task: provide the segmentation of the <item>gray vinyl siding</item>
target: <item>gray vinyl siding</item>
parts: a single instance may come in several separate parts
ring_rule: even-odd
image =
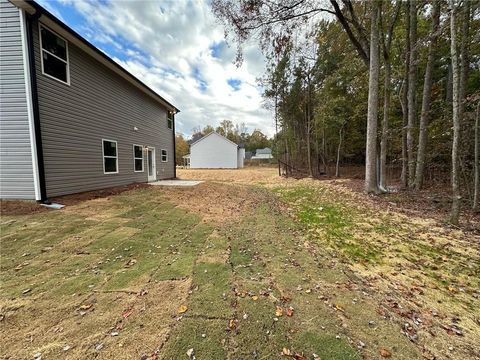
[[[70,86],[42,74],[38,30],[38,26],[34,26],[34,42],[41,128],[46,182],[47,196],[50,197],[140,182],[147,182],[147,170],[146,155],[144,155],[144,173],[134,172],[133,144],[155,147],[157,179],[173,178],[174,174],[173,133],[167,126],[167,109],[124,79],[71,43],[68,43],[70,75]],[[103,174],[102,139],[115,140],[118,145],[118,174]],[[161,162],[161,149],[168,149],[168,163]],[[134,131],[135,126],[139,131]]]
[[[21,36],[21,27],[19,10],[7,0],[0,0],[0,198],[9,199],[35,199],[34,183],[28,113]]]

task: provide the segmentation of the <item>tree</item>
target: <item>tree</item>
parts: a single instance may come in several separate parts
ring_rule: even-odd
[[[416,95],[417,73],[417,7],[416,9],[417,4],[416,0],[408,0],[409,12],[409,39],[410,43],[409,45],[410,49],[408,63],[409,61],[407,108],[408,117],[407,134],[407,147],[408,169],[408,185],[409,187],[413,186],[414,180],[415,165],[414,148],[414,133],[416,122]]]
[[[378,108],[379,86],[379,20],[380,4],[378,0],[373,0],[371,4],[371,25],[370,48],[369,84],[368,99],[367,128],[366,153],[365,191],[368,193],[379,193],[377,178],[377,168],[376,164],[377,156],[377,126]]]
[[[430,41],[428,49],[428,55],[425,74],[420,121],[416,168],[415,177],[415,186],[416,190],[420,190],[423,186],[425,163],[428,134],[428,127],[430,112],[431,93],[433,80],[433,71],[435,60],[436,43],[440,33],[439,29],[440,17],[440,1],[434,1],[432,13],[432,29],[430,35]]]
[[[183,156],[187,155],[189,152],[189,145],[182,134],[181,133],[177,133],[175,139],[175,150],[176,164],[180,165],[183,164]]]
[[[228,120],[223,120],[219,123],[221,124],[216,128],[216,132],[225,137],[231,136],[232,133],[233,135],[234,129],[234,125],[232,121]]]
[[[479,200],[480,194],[479,195],[480,187],[480,130],[479,125],[480,111],[480,100],[477,101],[475,120],[474,141],[474,195],[472,208],[474,212],[479,212],[479,206],[480,198]]]
[[[389,118],[390,114],[391,92],[391,49],[395,24],[398,18],[401,6],[401,1],[397,0],[396,3],[393,17],[386,33],[383,29],[383,16],[381,11],[380,14],[380,21],[381,25],[383,55],[385,67],[384,74],[384,98],[383,113],[382,130],[380,146],[380,164],[379,185],[381,190],[385,192],[386,186],[386,174],[387,152],[387,145],[389,133]]]
[[[453,139],[452,144],[452,168],[451,172],[452,194],[452,206],[450,220],[452,224],[458,224],[459,221],[461,196],[459,186],[459,154],[460,132],[459,101],[459,74],[460,70],[457,49],[457,36],[456,5],[454,0],[449,0],[450,10],[450,43],[453,81],[452,102]]]
[[[254,151],[257,149],[259,149],[271,146],[270,142],[266,135],[263,134],[259,129],[255,129],[249,137],[247,142],[245,145],[245,147],[247,151]]]

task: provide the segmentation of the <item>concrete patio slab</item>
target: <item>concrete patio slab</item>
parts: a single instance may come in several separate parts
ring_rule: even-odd
[[[192,187],[204,182],[205,181],[185,180],[160,180],[148,184],[151,184],[149,185],[162,186],[169,186],[188,187]]]

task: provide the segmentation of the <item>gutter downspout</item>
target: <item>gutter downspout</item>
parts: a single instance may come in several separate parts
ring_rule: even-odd
[[[176,160],[176,141],[175,122],[175,112],[172,116],[172,121],[173,127],[172,125],[173,139],[173,160],[174,170],[174,174],[173,178],[175,179],[177,178],[176,173],[176,165],[177,167]]]
[[[45,175],[43,151],[41,132],[40,121],[39,103],[38,96],[36,75],[35,57],[33,39],[33,22],[38,20],[42,14],[37,10],[34,14],[30,16],[26,15],[27,48],[29,55],[29,64],[33,114],[35,136],[35,140],[37,151],[37,159],[39,180],[40,196],[40,203],[48,204],[50,203],[47,197]]]

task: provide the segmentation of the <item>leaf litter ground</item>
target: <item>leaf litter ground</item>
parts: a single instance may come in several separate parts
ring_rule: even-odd
[[[319,359],[408,359],[423,358],[452,359],[479,358],[479,261],[478,238],[471,232],[447,228],[433,219],[408,217],[401,213],[376,207],[374,201],[330,182],[284,180],[276,177],[275,169],[248,169],[239,171],[181,171],[180,177],[211,180],[194,188],[140,188],[95,199],[87,198],[59,211],[46,211],[25,215],[1,215],[2,277],[0,301],[0,330],[3,341],[1,357],[24,359],[41,358],[235,359],[270,358]]]

